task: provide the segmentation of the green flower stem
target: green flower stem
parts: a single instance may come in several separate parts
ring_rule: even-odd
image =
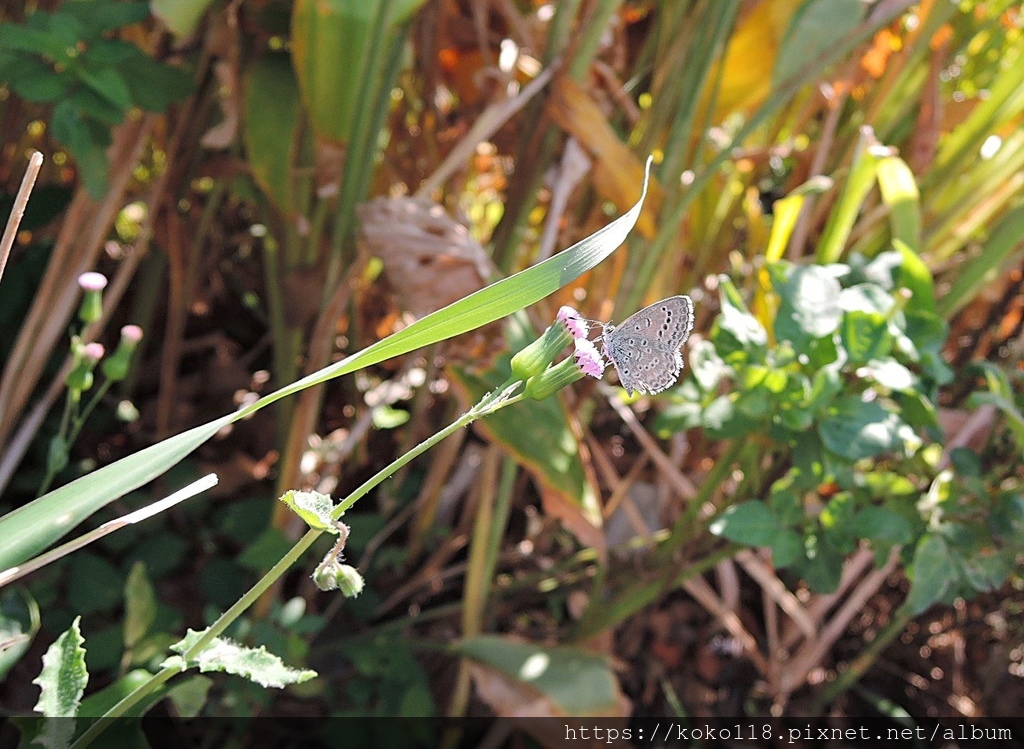
[[[170,679],[185,669],[182,665],[166,667],[154,675],[145,683],[124,698],[96,721],[72,744],[70,749],[83,749],[91,744],[112,724],[130,708]]]
[[[336,521],[363,496],[389,476],[416,457],[468,424],[499,409],[523,399],[523,394],[511,395],[512,391],[522,382],[511,378],[500,387],[484,396],[478,403],[449,425],[425,440],[362,484],[337,506],[331,514]]]
[[[124,715],[128,710],[152,693],[162,684],[185,669],[213,640],[221,634],[289,569],[293,566],[321,535],[323,531],[311,529],[245,594],[207,629],[191,648],[167,665],[110,709],[72,745],[72,749],[83,749],[91,744],[113,720]],[[430,437],[366,481],[335,508],[333,516],[336,520],[359,499],[397,470],[448,436],[477,419],[523,399],[523,393],[512,395],[523,381],[510,377],[502,386],[486,395],[474,406],[448,426]]]
[[[88,417],[111,387],[111,381],[105,380],[100,387],[96,389],[88,404],[78,414],[74,414],[81,401],[81,393],[69,388],[61,420],[59,434],[63,436],[68,450],[74,443]],[[38,491],[39,495],[45,494],[61,469],[56,470],[48,464],[45,476]]]

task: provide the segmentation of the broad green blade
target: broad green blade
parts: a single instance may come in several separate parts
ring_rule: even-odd
[[[47,548],[101,507],[163,474],[225,426],[287,396],[314,385],[483,326],[539,301],[596,266],[622,243],[637,221],[646,195],[651,162],[649,158],[640,199],[626,214],[564,251],[539,264],[490,285],[423,318],[404,329],[344,359],[264,397],[245,408],[189,430],[104,467],[55,490],[0,518],[0,571],[19,564]]]

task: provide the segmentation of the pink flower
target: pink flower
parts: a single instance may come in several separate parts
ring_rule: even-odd
[[[83,358],[94,363],[99,361],[104,356],[105,350],[103,345],[95,341],[84,346],[82,350]]]
[[[122,327],[120,332],[123,340],[132,343],[137,343],[143,338],[143,332],[140,326],[130,324]]]
[[[108,282],[106,277],[102,274],[97,272],[87,272],[82,274],[78,278],[78,283],[81,288],[87,292],[91,291],[95,292],[102,291],[106,286]]]
[[[593,343],[585,338],[577,338],[575,341],[575,349],[574,358],[577,365],[583,373],[599,379],[602,378],[606,364],[601,354]]]
[[[588,327],[587,323],[574,308],[564,305],[559,310],[556,316],[557,320],[565,324],[568,331],[577,339],[586,338],[588,333]]]

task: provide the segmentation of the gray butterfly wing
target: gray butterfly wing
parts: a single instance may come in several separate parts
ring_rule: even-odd
[[[617,369],[622,387],[632,395],[635,390],[647,394],[659,393],[674,384],[683,365],[679,349],[691,333],[694,319],[692,299],[681,295],[668,298],[641,310],[628,318],[620,326],[606,326],[603,338],[605,353]]]
[[[643,309],[629,317],[617,328],[621,331],[626,331],[642,335],[646,338],[655,340],[670,349],[678,349],[688,338],[693,329],[694,315],[693,303],[689,296],[679,295],[662,300]]]
[[[674,384],[683,366],[682,358],[678,349],[671,349],[656,341],[613,328],[610,332],[606,331],[604,342],[605,353],[618,372],[620,383],[631,396],[635,391],[644,394],[655,394],[663,391]]]

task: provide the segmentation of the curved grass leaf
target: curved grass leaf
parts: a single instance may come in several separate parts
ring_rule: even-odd
[[[0,548],[0,570],[17,565],[46,548],[100,508],[164,473],[224,427],[280,399],[314,385],[483,326],[542,299],[596,266],[622,243],[638,219],[647,190],[650,164],[648,160],[640,199],[626,214],[564,251],[539,264],[490,285],[419,320],[404,329],[348,357],[284,387],[237,411],[193,428],[75,480],[0,518],[0,538],[6,540]]]

